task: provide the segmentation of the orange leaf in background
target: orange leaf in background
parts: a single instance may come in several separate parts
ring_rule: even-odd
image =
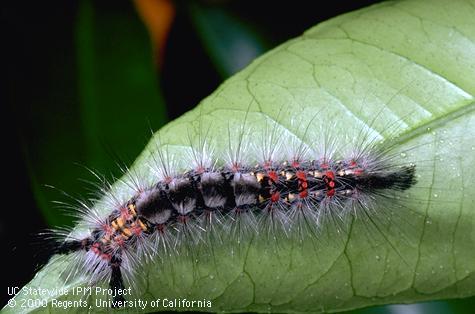
[[[137,11],[148,30],[152,45],[155,64],[159,67],[162,65],[167,37],[171,27],[175,14],[175,6],[171,0],[134,0]]]

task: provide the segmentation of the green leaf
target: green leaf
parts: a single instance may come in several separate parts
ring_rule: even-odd
[[[389,237],[382,237],[359,217],[353,220],[348,235],[330,229],[321,239],[308,238],[303,242],[283,240],[277,244],[260,237],[233,255],[229,243],[213,246],[213,254],[203,251],[155,262],[139,270],[147,284],[139,283],[140,299],[149,302],[158,298],[197,300],[212,300],[212,308],[176,308],[183,310],[250,312],[333,312],[380,304],[413,302],[446,298],[461,298],[475,295],[475,196],[473,186],[475,179],[475,102],[475,3],[468,1],[419,1],[388,2],[334,18],[315,27],[258,58],[251,65],[225,82],[196,109],[167,125],[157,133],[133,166],[138,171],[147,171],[150,155],[160,143],[167,143],[170,152],[177,156],[189,152],[188,133],[200,119],[211,126],[210,134],[216,139],[216,150],[225,152],[227,127],[241,124],[248,109],[247,126],[258,128],[273,120],[285,130],[305,140],[303,131],[292,119],[306,124],[316,112],[315,130],[329,130],[340,142],[353,141],[363,127],[386,139],[393,133],[387,125],[397,125],[397,146],[405,162],[414,162],[419,176],[417,185],[410,190],[406,204],[416,212],[402,211],[402,217],[395,217],[390,229],[381,231]],[[27,286],[49,289],[65,286],[60,273],[68,262],[50,262]],[[19,295],[15,297],[17,308],[4,308],[6,313],[60,311],[49,303],[46,308],[22,309],[20,305],[32,296]],[[79,280],[66,286],[70,289],[84,283]],[[116,194],[128,192],[115,184]],[[77,296],[68,295],[60,300],[77,300]],[[171,309],[148,307],[145,312]],[[259,138],[253,136],[249,141],[259,144]],[[51,301],[47,296],[36,299]]]

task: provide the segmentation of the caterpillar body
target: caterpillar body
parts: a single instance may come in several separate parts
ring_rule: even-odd
[[[134,195],[125,201],[113,200],[109,214],[104,217],[87,206],[82,211],[82,217],[87,226],[87,231],[77,234],[67,233],[58,241],[54,253],[59,254],[76,254],[76,258],[69,269],[67,277],[87,274],[91,284],[107,282],[110,289],[117,291],[134,284],[139,269],[137,265],[169,250],[174,250],[183,242],[197,242],[202,240],[201,234],[212,233],[217,225],[221,225],[231,241],[238,241],[250,232],[257,234],[274,234],[281,231],[287,235],[295,233],[300,235],[306,227],[317,231],[323,225],[327,215],[334,215],[341,218],[355,214],[362,210],[372,210],[380,197],[388,197],[386,192],[397,193],[408,189],[416,183],[415,164],[399,165],[388,147],[375,145],[375,141],[369,141],[345,158],[325,149],[320,153],[302,146],[292,151],[291,157],[277,157],[273,149],[268,150],[264,147],[281,147],[276,142],[277,133],[272,131],[271,140],[263,144],[264,155],[254,165],[244,162],[241,153],[244,127],[242,125],[238,143],[235,149],[230,149],[228,161],[222,162],[206,151],[207,144],[201,140],[199,149],[192,149],[191,167],[181,173],[171,166],[169,153],[159,148],[153,158],[153,170],[160,175],[158,181],[146,186],[133,179],[126,183],[134,186]],[[114,294],[114,304],[121,304],[125,299],[123,294]]]

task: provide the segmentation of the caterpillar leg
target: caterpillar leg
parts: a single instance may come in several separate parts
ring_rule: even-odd
[[[124,290],[124,285],[121,268],[122,260],[120,253],[116,253],[111,255],[105,253],[107,250],[102,247],[100,242],[96,242],[88,238],[82,240],[78,240],[66,241],[59,244],[54,248],[54,253],[64,255],[81,250],[89,251],[92,247],[92,251],[98,255],[96,256],[103,255],[110,256],[109,267],[111,267],[111,272],[109,284],[109,288],[114,291],[113,304],[114,308],[126,300],[121,292]]]
[[[115,255],[111,257],[110,265],[112,271],[111,272],[111,276],[109,284],[109,288],[112,289],[115,293],[115,295],[113,299],[114,303],[114,305],[125,300],[124,296],[122,294],[118,294],[119,291],[123,291],[124,290],[124,286],[121,269],[121,265],[122,261],[120,257]]]

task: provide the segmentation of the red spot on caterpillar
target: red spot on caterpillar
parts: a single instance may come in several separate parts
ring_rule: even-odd
[[[173,180],[174,179],[170,176],[166,176],[164,179],[164,183],[166,184],[170,184]]]
[[[276,172],[274,171],[269,171],[268,174],[269,177],[272,182],[274,183],[278,181],[278,176]]]
[[[158,224],[156,227],[157,231],[161,233],[162,234],[164,233],[166,229],[166,225],[164,224]]]
[[[125,243],[124,238],[123,240],[122,236],[116,236],[114,239],[114,241],[118,246],[123,247]]]
[[[94,243],[93,244],[91,247],[91,251],[96,254],[100,255],[101,253],[100,247],[98,242]]]
[[[124,207],[123,206],[120,210],[121,214],[120,215],[123,220],[131,220],[132,218],[132,216],[129,211],[128,208]]]
[[[203,166],[199,166],[194,170],[199,174],[201,174],[205,172],[206,170]]]
[[[102,229],[106,235],[107,236],[113,235],[114,231],[111,226],[107,224],[103,224],[102,227]]]
[[[333,171],[326,171],[325,175],[328,179],[333,180],[335,179],[335,175]]]
[[[298,168],[300,165],[299,161],[295,160],[293,162],[292,160],[291,166],[295,168]]]
[[[352,168],[357,166],[357,165],[356,161],[352,160],[351,160],[350,164],[349,164],[351,168],[352,166]]]
[[[280,194],[279,192],[276,192],[272,193],[270,198],[271,202],[275,202],[274,203],[279,201],[280,199]]]
[[[184,215],[179,215],[178,217],[178,221],[181,223],[186,224],[188,219],[188,216]]]
[[[239,163],[234,162],[231,167],[232,172],[237,173],[235,172],[239,172],[241,168]]]
[[[306,173],[303,171],[297,171],[296,174],[296,176],[298,180],[298,184],[299,196],[302,198],[304,198],[308,196],[308,189],[307,191],[308,186]]]
[[[101,254],[100,257],[105,260],[111,260],[111,255],[109,254],[103,253],[105,254]]]
[[[143,231],[141,227],[137,225],[136,225],[132,227],[132,231],[136,236],[140,235]]]
[[[328,197],[331,197],[335,195],[335,188],[334,190],[335,185],[334,178],[335,180],[335,175],[333,171],[326,171],[325,174],[323,181],[324,180],[327,190],[326,194],[327,194]]]
[[[302,171],[298,171],[297,170],[296,175],[299,180],[306,181],[306,173]]]
[[[355,175],[358,176],[362,174],[363,174],[363,169],[355,169],[354,172]]]

